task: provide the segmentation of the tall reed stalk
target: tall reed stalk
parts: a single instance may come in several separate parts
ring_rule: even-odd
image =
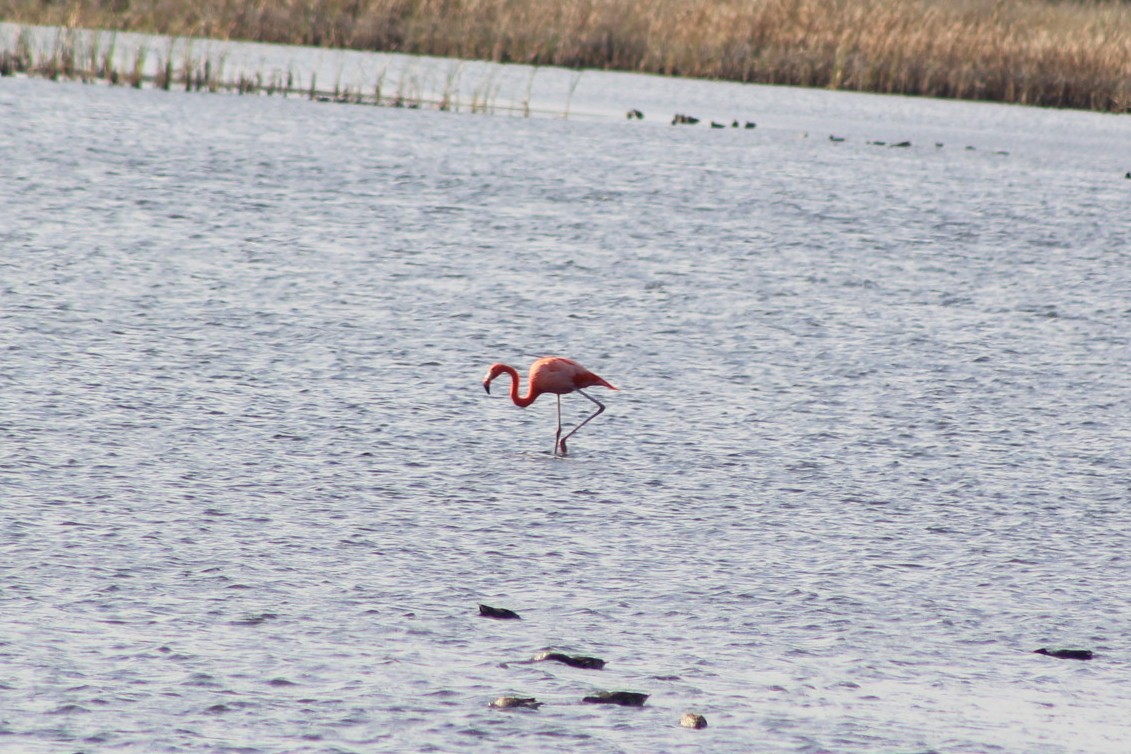
[[[1131,109],[1131,3],[1114,0],[615,0],[256,0],[78,0],[51,4],[36,0],[0,0],[0,18],[21,23],[121,29],[165,34],[329,46],[583,68],[604,68],[743,81],[1007,102],[1123,112]]]

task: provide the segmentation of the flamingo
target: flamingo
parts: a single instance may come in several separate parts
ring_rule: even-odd
[[[543,393],[557,394],[557,429],[553,454],[567,455],[566,441],[582,427],[605,410],[605,405],[582,390],[589,387],[600,386],[614,390],[618,389],[599,376],[589,371],[572,359],[560,357],[545,357],[534,361],[530,368],[526,396],[519,395],[519,376],[515,368],[501,363],[492,364],[483,381],[484,389],[490,394],[490,383],[502,373],[511,377],[510,396],[515,405],[524,408],[530,405]],[[577,392],[598,406],[596,411],[562,437],[561,410],[561,395]]]

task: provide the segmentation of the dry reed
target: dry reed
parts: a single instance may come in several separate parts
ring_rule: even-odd
[[[1003,101],[1023,104],[1125,112],[1131,109],[1131,5],[1117,0],[603,0],[257,0],[77,0],[64,4],[22,0],[0,0],[0,18],[19,23],[120,29],[164,34],[328,46],[569,67],[617,69],[686,76],[876,92]]]

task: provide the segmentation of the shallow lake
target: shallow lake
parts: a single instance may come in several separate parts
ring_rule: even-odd
[[[306,99],[137,90],[19,78],[0,79],[0,346],[0,489],[3,497],[0,750],[18,752],[467,752],[1119,752],[1131,736],[1131,560],[1131,117],[568,71],[510,69],[464,79],[501,81],[498,102],[538,101],[536,117],[333,104]],[[556,404],[545,396],[525,411],[480,383],[489,364],[570,355],[621,389],[591,391],[609,407],[571,440],[569,457],[552,456]],[[296,66],[361,70],[315,50],[240,47],[258,63],[281,54]],[[524,661],[543,649],[603,658],[603,671]],[[649,693],[642,709],[581,703],[598,690]],[[1094,649],[1090,663],[1033,655],[1039,646]],[[538,711],[488,708],[502,694],[539,698]],[[515,609],[522,621],[480,619],[477,603]],[[568,423],[584,419],[591,405],[576,394],[562,400]],[[398,64],[442,78],[448,64],[412,58]],[[678,727],[687,710],[707,716],[706,730]],[[703,118],[698,126],[669,126],[675,112]]]

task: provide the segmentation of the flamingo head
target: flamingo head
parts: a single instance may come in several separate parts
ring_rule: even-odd
[[[506,370],[506,365],[500,363],[496,363],[491,365],[483,381],[483,385],[486,392],[490,394],[490,384],[492,381]]]

